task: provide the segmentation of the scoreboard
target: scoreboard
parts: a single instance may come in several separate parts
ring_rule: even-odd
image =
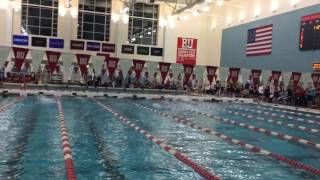
[[[301,17],[300,36],[300,41],[299,46],[300,50],[311,50],[320,49],[320,13],[315,13],[317,14],[313,14]]]
[[[320,63],[313,63],[312,67],[313,69],[313,71],[320,71]]]

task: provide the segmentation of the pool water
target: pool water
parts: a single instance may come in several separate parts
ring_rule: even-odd
[[[229,110],[253,115],[253,112],[236,109],[232,106],[254,109],[260,109],[256,105],[248,104],[189,102],[121,99],[107,98],[96,98],[96,100],[125,116],[131,121],[175,149],[183,153],[202,167],[223,179],[242,179],[281,180],[320,179],[320,177],[298,169],[262,155],[256,154],[240,147],[229,143],[215,136],[207,134],[176,122],[171,119],[141,108],[132,103],[136,103],[169,114],[191,118],[194,123],[214,130],[247,143],[257,146],[286,157],[320,169],[320,150],[268,136],[261,133],[233,125],[223,123],[214,118],[210,118],[185,110],[188,109],[195,110],[210,114],[218,117],[222,117],[289,135],[295,136],[318,143],[320,134],[307,132],[252,119],[252,121],[242,116],[231,114],[220,109]],[[199,174],[138,132],[121,122],[112,114],[104,109],[91,99],[82,97],[62,97],[61,101],[65,117],[65,121],[71,146],[76,176],[79,180],[94,179],[147,179],[169,179],[203,179]],[[5,111],[0,113],[0,179],[21,179],[25,180],[42,179],[66,179],[64,161],[59,128],[59,115],[55,98],[51,96],[29,96],[11,106]],[[315,114],[302,112],[302,114],[289,114],[294,117],[308,117],[319,122],[320,118],[313,118]],[[6,98],[0,97],[0,107],[16,99],[13,95]],[[291,123],[300,123],[283,118],[271,118],[280,121],[287,121]],[[280,114],[287,114],[267,109],[262,110]],[[320,127],[303,124],[307,127],[320,128]]]

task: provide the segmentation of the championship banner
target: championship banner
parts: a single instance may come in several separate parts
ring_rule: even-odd
[[[301,77],[301,73],[299,72],[292,72],[291,78],[290,78],[293,82],[294,86],[298,86],[297,85],[299,82]]]
[[[281,71],[272,71],[272,78],[274,81],[274,85],[277,86],[278,86],[279,80],[281,75]]]
[[[88,71],[87,70],[87,66],[89,62],[90,58],[90,55],[80,54],[76,54],[76,59],[77,57],[78,64],[80,68],[81,74],[82,72],[82,76],[85,75],[87,75]]]
[[[236,83],[238,80],[239,76],[240,68],[229,68],[229,72],[230,74],[228,79],[232,81],[234,83]]]
[[[170,69],[171,64],[169,63],[159,62],[159,67],[162,79],[162,83],[164,83],[165,80],[168,73]]]
[[[311,75],[314,87],[315,88],[319,87],[318,86],[319,81],[320,77],[320,74],[316,73],[312,73]]]
[[[48,60],[48,68],[49,68],[51,73],[55,70],[58,63],[59,59],[61,55],[61,52],[46,51],[46,55]]]
[[[260,81],[261,70],[256,69],[252,69],[251,72],[251,76],[253,85],[259,85]]]
[[[26,58],[27,54],[29,50],[24,48],[21,48],[13,47],[14,56],[15,58],[15,63],[16,69],[19,73],[20,72],[22,65],[24,62]]]
[[[133,60],[134,69],[136,74],[136,78],[137,80],[140,79],[141,75],[142,72],[144,67],[145,61],[139,60]]]
[[[110,79],[112,79],[114,73],[117,67],[119,59],[117,58],[115,58],[107,56],[105,58],[107,59],[105,59],[107,66],[108,70]]]
[[[211,85],[215,76],[216,76],[216,73],[217,67],[213,66],[207,66],[207,78],[210,84]]]
[[[186,80],[186,82],[188,82],[193,72],[194,65],[185,64],[183,65],[184,67],[184,73]]]
[[[197,39],[190,38],[186,38],[178,37],[177,46],[177,58],[176,62],[180,64],[184,64],[195,65],[196,63],[197,45]]]

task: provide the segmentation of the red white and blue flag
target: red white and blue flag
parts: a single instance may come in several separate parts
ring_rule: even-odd
[[[246,53],[247,56],[253,56],[270,55],[272,51],[272,41],[273,25],[271,24],[269,25],[263,26],[251,29],[248,30],[247,42]]]

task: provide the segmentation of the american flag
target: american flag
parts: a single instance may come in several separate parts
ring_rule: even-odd
[[[272,24],[270,25],[263,26],[248,30],[247,42],[246,53],[247,56],[254,56],[267,55],[271,54],[272,50],[272,36],[273,26]]]

